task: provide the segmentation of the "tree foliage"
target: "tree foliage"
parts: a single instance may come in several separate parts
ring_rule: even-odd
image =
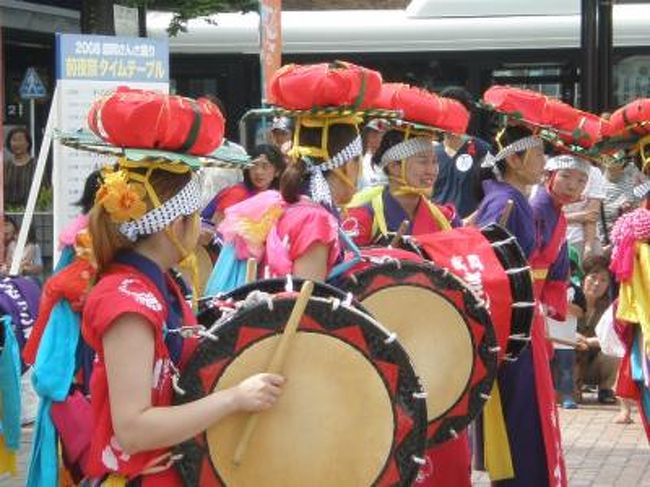
[[[259,0],[129,0],[122,2],[116,2],[127,4],[131,6],[145,7],[145,9],[167,11],[174,13],[168,29],[169,35],[174,36],[187,30],[187,23],[191,18],[206,16],[221,12],[234,12],[238,11],[245,12],[258,9]]]

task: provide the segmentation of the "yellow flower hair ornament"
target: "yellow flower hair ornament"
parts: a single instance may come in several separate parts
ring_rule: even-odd
[[[104,181],[98,192],[96,201],[103,206],[110,216],[111,220],[115,223],[121,223],[141,218],[147,212],[147,206],[144,200],[146,194],[146,190],[142,184],[137,182],[129,181],[127,172],[123,170],[117,170],[119,171],[109,172],[104,175]]]

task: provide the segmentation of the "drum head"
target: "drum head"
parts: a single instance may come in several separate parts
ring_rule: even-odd
[[[225,302],[243,302],[254,290],[275,295],[285,293],[290,293],[294,289],[300,289],[304,281],[303,279],[292,277],[290,282],[285,278],[277,278],[255,281],[232,290],[222,295],[201,298],[198,303],[198,311],[197,320],[202,325],[209,328],[223,315],[219,306]],[[314,282],[313,296],[325,298],[332,298],[351,305],[363,312],[367,312],[352,294],[331,285],[320,282]]]
[[[283,374],[287,379],[282,396],[271,410],[260,413],[258,423],[241,464],[237,467],[231,462],[248,414],[240,413],[224,418],[203,434],[177,447],[184,457],[176,464],[186,485],[283,486],[322,486],[411,485],[419,468],[417,461],[424,451],[426,434],[426,402],[417,394],[421,389],[406,352],[389,334],[366,315],[345,305],[334,304],[333,300],[314,297],[309,302],[299,328],[289,347]],[[179,384],[186,394],[176,397],[176,403],[193,401],[211,392],[234,386],[247,377],[265,370],[294,304],[296,294],[272,296],[272,308],[261,302],[241,309],[217,331],[217,341],[204,340],[198,347],[185,367]]]
[[[497,224],[491,224],[481,228],[481,232],[491,243],[493,249],[503,268],[507,270],[510,283],[510,290],[514,303],[534,303],[534,293],[532,277],[526,257],[516,240],[505,228]],[[511,309],[510,332],[507,343],[506,356],[511,359],[516,359],[530,341],[532,325],[534,316],[534,306],[518,306],[514,304]]]
[[[352,292],[378,321],[395,333],[411,358],[427,394],[428,432],[428,444],[432,445],[444,442],[466,427],[481,410],[494,381],[497,366],[495,349],[497,340],[487,311],[463,282],[446,271],[425,263],[401,261],[374,265],[353,274],[342,284],[343,288]]]

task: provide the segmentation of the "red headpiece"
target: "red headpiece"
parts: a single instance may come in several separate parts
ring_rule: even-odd
[[[362,111],[370,107],[372,103],[379,94],[381,88],[382,80],[380,73],[369,69],[346,62],[336,61],[337,62],[306,65],[291,64],[284,66],[276,72],[271,81],[269,91],[269,98],[271,103],[288,110],[313,111],[320,108],[335,107],[339,109],[348,109],[354,112]]]
[[[390,110],[397,110],[402,112],[402,121],[412,125],[416,128],[450,132],[458,134],[465,134],[469,121],[469,113],[460,102],[439,96],[423,89],[399,83],[387,83],[382,86],[381,92],[374,104],[378,108]]]
[[[116,91],[96,101],[92,106],[88,116],[88,125],[93,132],[107,143],[119,147],[146,149],[155,149],[199,155],[209,154],[219,147],[223,140],[225,120],[217,107],[207,99],[201,98],[195,100],[179,96],[172,96],[157,92],[119,87]]]

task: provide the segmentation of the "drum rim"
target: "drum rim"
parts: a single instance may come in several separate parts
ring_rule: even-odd
[[[368,328],[383,336],[386,344],[385,354],[395,359],[393,363],[399,367],[398,384],[394,394],[388,385],[386,375],[378,367],[376,362],[380,357],[369,357],[367,353],[352,343],[345,341],[343,337],[317,330],[299,328],[298,332],[318,333],[337,338],[351,346],[365,357],[380,376],[391,399],[393,418],[397,418],[397,400],[401,411],[407,413],[413,422],[412,428],[399,445],[394,440],[390,451],[378,477],[375,482],[382,480],[392,463],[403,466],[408,475],[401,477],[400,482],[410,485],[416,478],[420,466],[411,458],[416,454],[409,451],[400,462],[399,450],[409,447],[406,443],[412,444],[420,453],[424,454],[427,430],[427,416],[425,403],[422,399],[421,388],[417,375],[404,348],[380,325],[370,316],[352,306],[341,303],[338,307],[366,321],[356,321],[356,326]],[[225,341],[228,333],[235,333],[240,323],[251,323],[249,316],[265,304],[259,304],[241,309],[237,315],[232,317],[214,334]],[[179,380],[179,387],[187,386],[188,371],[193,369],[195,378],[202,368],[196,364],[201,362],[200,355],[206,343],[211,344],[207,340],[199,344],[187,361],[184,368],[185,376]],[[209,453],[205,431],[175,448],[180,454],[186,448],[202,450],[201,463]],[[214,385],[231,362],[243,351],[253,346],[259,341],[274,335],[281,335],[281,328],[250,341],[234,354],[227,355],[221,370],[214,378]],[[334,310],[332,299],[314,296],[309,299],[306,312],[315,308],[323,310]],[[274,308],[278,306],[288,306],[287,317],[291,310],[289,305],[295,302],[298,293],[285,293],[272,296]],[[173,404],[178,404],[197,399],[196,391],[186,390],[189,394],[182,395],[175,393]],[[184,481],[188,480],[182,459],[175,465]],[[402,388],[410,383],[416,385],[411,398]],[[215,466],[209,462],[216,477],[225,485]],[[330,322],[325,322],[325,326],[335,326]],[[337,329],[344,329],[347,325],[340,325]],[[367,350],[371,349],[370,342]],[[384,355],[382,361],[387,360]],[[401,475],[403,471],[398,467]],[[221,352],[220,356],[227,352]]]
[[[433,275],[435,279],[454,283],[457,288],[451,290],[461,292],[465,309],[458,311],[470,332],[473,348],[475,353],[470,377],[459,399],[437,418],[428,422],[427,441],[428,446],[435,446],[455,437],[463,429],[467,427],[480,412],[487,399],[497,375],[496,351],[498,347],[495,330],[488,312],[477,297],[460,278],[446,269],[439,267],[428,261],[417,262],[404,260],[400,262],[399,269],[421,270],[425,269],[429,276]],[[341,285],[351,282],[353,289],[358,288],[367,274],[380,274],[380,269],[385,266],[394,266],[394,263],[383,263],[354,272],[356,283],[348,275],[342,276]],[[473,309],[473,320],[484,329],[483,339],[477,343],[468,320],[468,315],[463,311]],[[463,416],[446,416],[452,411],[464,400],[465,396],[469,396],[467,411]],[[472,386],[477,368],[477,360],[482,361],[485,375]],[[434,291],[453,306],[457,308],[456,303],[442,293]],[[415,287],[425,288],[424,286],[413,283]]]
[[[277,294],[281,291],[273,291],[277,288],[281,288],[285,292],[290,293],[291,291],[286,289],[288,285],[294,289],[299,289],[306,280],[291,276],[263,279],[244,284],[228,292],[211,296],[205,296],[198,299],[198,316],[214,308],[201,308],[207,303],[216,299],[226,301],[233,299],[235,302],[243,300],[234,297],[242,293],[248,294],[253,291],[256,290],[273,294]],[[350,304],[365,314],[369,316],[371,315],[351,293],[346,293],[339,288],[330,284],[320,281],[314,281],[313,297],[322,297],[327,291],[328,297],[332,297],[344,303],[351,299]],[[212,321],[216,322],[218,318]]]
[[[527,347],[529,339],[517,340],[510,337],[515,336],[531,337],[534,317],[534,307],[512,307],[509,335],[505,356],[507,360],[515,360]],[[530,267],[522,248],[515,238],[500,246],[492,247],[498,259],[506,270],[510,269]],[[534,294],[532,278],[528,279],[516,274],[507,274],[510,284],[510,288],[513,301],[528,302],[534,302]],[[503,226],[496,223],[491,223],[480,228],[482,235],[491,243],[512,238],[514,236]],[[514,262],[510,262],[510,258],[514,258]]]

